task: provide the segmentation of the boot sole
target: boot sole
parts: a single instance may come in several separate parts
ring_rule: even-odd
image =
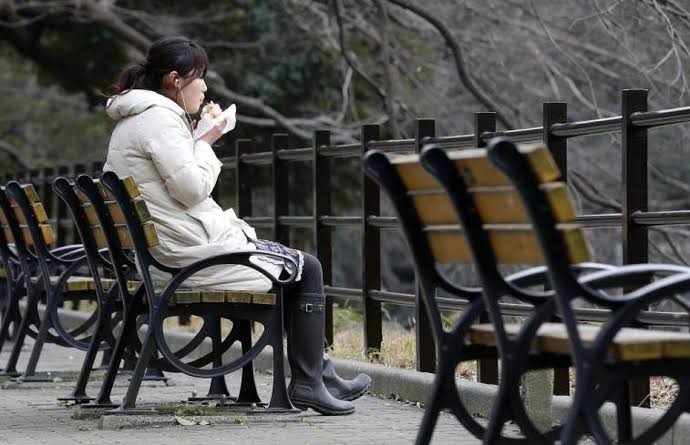
[[[355,409],[354,406],[352,409],[340,411],[334,411],[315,404],[292,399],[291,401],[295,407],[301,410],[306,410],[310,408],[319,413],[323,415],[331,416],[348,415],[354,413]]]

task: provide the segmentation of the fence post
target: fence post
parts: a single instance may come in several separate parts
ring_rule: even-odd
[[[381,303],[370,298],[368,291],[381,288],[381,255],[380,228],[369,225],[367,217],[372,216],[378,216],[380,212],[380,192],[376,183],[366,175],[362,167],[362,250],[362,294],[364,306],[364,343],[365,353],[380,352],[382,340],[382,318]],[[362,155],[369,150],[368,143],[380,139],[380,125],[363,125],[361,131]]]
[[[54,168],[50,167],[46,167],[41,169],[39,175],[40,182],[41,183],[37,184],[39,195],[43,201],[46,212],[50,215],[49,209],[50,203],[47,202],[51,193],[50,182],[51,179],[54,174]]]
[[[62,199],[57,199],[55,210],[56,232],[56,246],[62,246],[68,244],[65,242],[66,234],[66,229],[64,221],[68,219],[66,205]],[[57,176],[60,176],[69,178],[69,166],[58,166],[57,172]]]
[[[622,159],[623,169],[622,174],[624,195],[623,200],[622,218],[623,264],[648,263],[648,235],[647,228],[642,225],[635,224],[631,217],[636,213],[648,211],[648,136],[646,127],[636,127],[631,120],[631,114],[638,112],[644,112],[648,110],[647,99],[648,91],[644,89],[623,89],[622,94],[621,106],[622,126]],[[642,406],[649,407],[649,401],[650,383],[648,378],[631,380],[630,391],[630,401],[633,406]]]
[[[70,244],[77,243],[80,241],[77,233],[74,224],[70,224],[66,227],[69,227],[69,229],[66,233],[65,240],[65,244]],[[86,174],[86,166],[82,163],[77,163],[79,164],[74,164],[73,169],[73,181],[81,174]]]
[[[100,177],[102,173],[104,162],[100,161],[92,161],[90,167],[90,175],[95,178]]]
[[[313,226],[313,231],[316,254],[322,265],[324,284],[332,284],[332,237],[331,228],[323,225],[320,218],[331,214],[330,173],[330,159],[319,155],[319,147],[330,145],[330,131],[315,131],[312,150],[312,177],[313,209],[312,213],[314,217]],[[332,346],[334,340],[333,317],[333,299],[330,295],[326,297],[325,339],[327,346]]]
[[[419,283],[417,274],[415,272],[415,315],[416,323],[415,327],[416,341],[416,352],[417,370],[425,372],[434,372],[436,365],[436,354],[431,325],[427,313],[423,300],[421,297],[422,290]],[[416,119],[415,144],[415,152],[419,153],[422,148],[424,138],[431,138],[435,137],[435,119]]]
[[[496,132],[496,112],[474,112],[474,129],[475,147],[485,147],[487,141],[484,140],[482,136],[485,132]]]
[[[563,102],[548,102],[543,104],[543,141],[547,146],[553,157],[564,181],[567,181],[567,138],[557,136],[551,133],[551,128],[555,123],[567,123],[567,104]],[[554,371],[554,382],[553,393],[556,395],[569,395],[570,391],[569,368],[556,368]]]
[[[486,142],[482,135],[487,132],[491,133],[496,131],[496,112],[476,112],[474,115],[474,125],[475,147],[486,147]],[[498,384],[498,361],[495,359],[483,359],[477,361],[477,381],[489,384]],[[487,312],[483,311],[479,318],[479,323],[490,322],[489,316]]]
[[[551,132],[551,128],[555,123],[567,123],[567,104],[563,102],[548,102],[543,104],[543,141],[547,146],[555,161],[561,173],[563,180],[567,180],[567,138],[554,135]]]
[[[289,215],[289,184],[287,167],[286,163],[278,158],[277,151],[289,149],[289,136],[286,134],[273,134],[271,141],[272,162],[273,208],[273,239],[278,242],[285,245],[289,245],[290,241],[290,235],[289,226],[284,225],[280,222],[279,217]]]

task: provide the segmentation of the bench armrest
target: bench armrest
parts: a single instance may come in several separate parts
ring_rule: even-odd
[[[64,246],[51,250],[50,249],[50,254],[54,256],[61,261],[66,261],[70,262],[83,256],[85,256],[85,251],[83,245],[67,245],[69,246]]]
[[[597,272],[580,277],[578,281],[582,288],[581,296],[589,302],[615,311],[630,304],[638,304],[647,305],[659,300],[667,298],[673,298],[675,294],[690,291],[690,285],[684,287],[684,277],[690,277],[690,267],[668,264],[632,264],[627,266],[621,266],[611,271]],[[619,295],[613,295],[600,288],[615,287],[629,287],[638,286],[635,290]],[[648,281],[657,276],[664,277],[652,283]],[[681,284],[672,285],[668,283],[675,283],[679,279]]]
[[[210,267],[221,265],[242,265],[256,270],[264,275],[271,281],[273,285],[285,285],[293,282],[297,275],[298,266],[290,257],[276,253],[254,250],[247,251],[236,251],[205,258],[180,269],[179,272],[172,277],[161,294],[161,297],[168,297],[178,289],[184,282],[187,278],[200,271]],[[279,259],[290,261],[294,266],[293,270],[289,277],[285,279],[281,279],[277,278],[261,267],[251,262],[250,258],[257,255],[262,256],[268,256]]]
[[[607,287],[619,287],[635,285],[639,285],[643,286],[650,283],[648,281],[655,277],[680,273],[690,273],[690,268],[685,266],[651,263],[653,264],[639,264],[620,266],[611,269],[593,273],[583,276],[578,279],[579,282],[588,286],[600,288]]]
[[[615,308],[645,295],[644,290],[649,288],[651,279],[659,276],[667,278],[690,273],[690,268],[685,266],[664,264],[637,264],[616,267],[614,270],[597,272],[580,277],[578,281],[584,290],[583,297],[591,303],[611,308]],[[622,287],[631,287],[637,286],[636,290],[620,295],[612,295],[601,288]]]
[[[518,287],[528,287],[540,285],[550,284],[548,273],[548,268],[545,266],[538,266],[509,275],[505,280]],[[616,269],[616,266],[599,263],[587,262],[572,265],[570,269],[579,274],[590,271],[611,271]]]
[[[606,349],[620,329],[631,325],[641,311],[645,310],[649,304],[671,297],[676,294],[690,292],[690,269],[683,273],[678,273],[665,277],[629,293],[617,297],[618,307],[612,308],[610,316],[602,327],[602,332],[597,338],[596,353],[601,355],[605,354]]]
[[[81,244],[69,244],[52,249],[49,251],[55,255],[60,255],[66,252],[83,249],[83,245]]]

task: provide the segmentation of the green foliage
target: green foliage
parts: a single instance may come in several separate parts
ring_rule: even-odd
[[[249,94],[269,101],[276,107],[280,109],[288,109],[296,103],[314,100],[318,101],[324,90],[334,85],[329,85],[329,77],[326,72],[328,64],[324,54],[316,49],[311,48],[305,50],[283,55],[273,59],[265,71],[256,71],[246,74],[241,85],[241,89]]]
[[[348,305],[334,305],[333,312],[333,322],[334,330],[337,331],[348,329],[357,326],[361,326],[363,319],[362,312]]]
[[[38,64],[38,79],[45,85],[59,84],[69,91],[78,92],[85,92],[94,97],[92,104],[96,102],[97,91],[110,84],[126,61],[125,45],[107,29],[95,23],[82,23],[76,24],[71,23],[46,29],[41,36],[41,43],[45,52],[49,54],[48,61],[55,61],[62,62],[57,65],[51,64]]]

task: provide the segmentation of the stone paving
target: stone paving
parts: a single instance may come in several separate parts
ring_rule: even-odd
[[[241,417],[230,423],[186,426],[176,425],[155,425],[117,430],[100,428],[100,420],[72,420],[72,409],[58,404],[56,397],[68,394],[73,384],[66,380],[58,383],[34,383],[12,388],[0,389],[0,444],[127,444],[158,445],[210,443],[239,444],[390,444],[413,443],[424,410],[417,406],[367,395],[356,401],[357,412],[353,415],[337,417],[326,417],[310,411],[287,419],[283,417],[259,421],[247,416]],[[195,389],[200,396],[206,393],[207,381],[193,378],[180,374],[169,374],[171,381],[169,386],[151,382],[142,388],[139,400],[143,402],[178,402],[190,396]],[[39,370],[78,370],[81,363],[82,353],[49,344],[39,364]],[[453,417],[444,413],[439,420],[432,443],[476,444],[480,443],[458,425]],[[257,373],[257,383],[261,397],[266,401],[270,392],[270,375]],[[113,392],[113,400],[119,400],[126,390],[126,379],[119,379]],[[227,380],[231,393],[239,388],[239,376],[230,375]],[[88,393],[95,396],[97,385],[95,380]],[[0,363],[6,362],[8,353],[4,351],[0,356]],[[25,361],[30,351],[22,352]]]

